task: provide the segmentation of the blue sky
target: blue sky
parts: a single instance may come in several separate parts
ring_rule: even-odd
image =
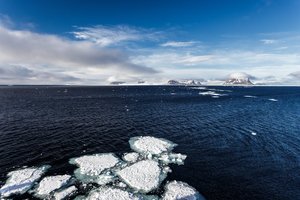
[[[120,1],[113,0],[107,1],[51,0],[0,0],[0,84],[106,84],[113,81],[122,81],[133,83],[143,80],[149,83],[163,83],[170,79],[197,79],[212,83],[217,83],[233,72],[244,72],[254,77],[254,81],[258,83],[279,84],[300,84],[300,0],[245,0],[167,1],[150,1],[142,0]]]

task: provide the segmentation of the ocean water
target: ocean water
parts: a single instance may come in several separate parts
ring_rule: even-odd
[[[119,86],[91,87],[1,86],[0,94],[0,186],[4,184],[8,172],[23,166],[38,166],[49,163],[52,167],[47,174],[72,174],[75,167],[67,163],[70,158],[88,154],[113,152],[119,155],[130,150],[128,142],[129,138],[134,136],[147,135],[165,138],[178,144],[174,151],[188,155],[184,166],[171,166],[173,172],[168,176],[168,180],[178,180],[186,182],[195,188],[208,199],[232,200],[243,199],[273,199],[287,199],[294,200],[300,198],[300,87],[208,87],[204,88],[177,86]]]

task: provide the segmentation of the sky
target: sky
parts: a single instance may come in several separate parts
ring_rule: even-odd
[[[0,84],[48,84],[99,85],[108,84],[115,81],[120,81],[132,84],[140,81],[144,81],[149,84],[162,84],[171,79],[181,80],[188,79],[195,79],[207,84],[222,83],[231,73],[242,72],[248,74],[252,81],[259,84],[282,85],[300,85],[300,0],[191,0],[187,1],[171,0],[152,1],[148,0],[107,0],[97,1],[87,0],[83,1],[75,0],[0,0]]]

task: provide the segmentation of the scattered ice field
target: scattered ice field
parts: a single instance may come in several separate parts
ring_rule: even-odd
[[[194,188],[186,183],[178,181],[164,181],[168,174],[172,172],[170,164],[182,165],[187,156],[183,154],[171,152],[177,144],[165,139],[148,136],[142,136],[140,137],[134,137],[129,140],[130,148],[136,152],[125,153],[120,160],[114,153],[102,153],[90,155],[84,155],[80,157],[70,159],[69,163],[78,167],[75,171],[73,175],[58,175],[42,177],[50,166],[24,168],[7,173],[8,178],[5,184],[0,188],[0,198],[2,199],[15,197],[12,195],[20,195],[26,193],[40,199],[50,199],[61,200],[65,199],[88,200],[108,200],[174,200],[200,200],[204,199]]]

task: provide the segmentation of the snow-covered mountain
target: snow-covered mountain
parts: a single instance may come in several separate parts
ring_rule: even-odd
[[[166,83],[169,85],[201,85],[200,81],[194,80],[170,80]]]
[[[253,85],[253,84],[250,79],[251,76],[248,74],[241,72],[237,72],[239,73],[233,73],[229,75],[224,84],[225,85]]]

